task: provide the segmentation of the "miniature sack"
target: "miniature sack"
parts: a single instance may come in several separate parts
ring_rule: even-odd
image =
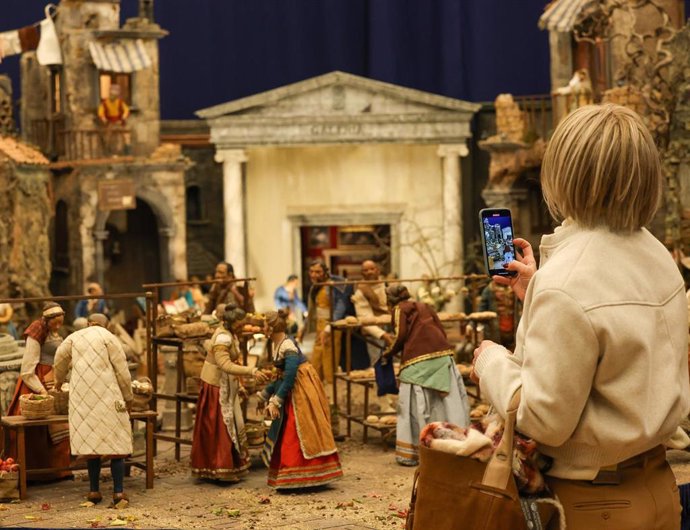
[[[173,325],[178,324],[182,324],[186,323],[186,318],[184,317],[169,315],[162,315],[157,318],[156,325],[156,337],[166,338],[175,336]]]
[[[176,337],[183,338],[204,337],[210,333],[210,326],[205,322],[193,322],[195,323],[181,324],[175,324],[172,326]]]
[[[382,396],[388,394],[397,394],[399,393],[392,360],[389,360],[386,364],[382,364],[382,357],[374,364],[375,377],[377,385],[377,395]]]
[[[5,502],[19,499],[18,479],[19,473],[15,472],[0,471],[0,502]]]

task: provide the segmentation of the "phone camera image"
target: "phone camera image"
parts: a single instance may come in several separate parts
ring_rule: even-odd
[[[495,214],[491,216],[483,218],[483,225],[484,239],[488,269],[493,274],[499,274],[508,272],[505,267],[507,264],[515,259],[511,217]]]

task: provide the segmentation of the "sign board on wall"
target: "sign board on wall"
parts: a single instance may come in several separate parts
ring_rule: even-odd
[[[98,186],[98,204],[100,210],[111,210],[134,209],[136,208],[135,184],[133,179],[125,178],[123,179],[111,179],[99,181]]]

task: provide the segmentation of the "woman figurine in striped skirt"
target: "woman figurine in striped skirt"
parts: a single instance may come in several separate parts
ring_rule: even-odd
[[[286,335],[286,326],[287,311],[267,312],[265,334],[272,340],[275,366],[279,371],[279,377],[260,394],[261,402],[267,403],[266,414],[273,420],[261,456],[269,469],[268,485],[277,489],[299,488],[324,485],[342,477],[342,471],[331,427],[329,407],[325,392],[318,374],[293,340]]]

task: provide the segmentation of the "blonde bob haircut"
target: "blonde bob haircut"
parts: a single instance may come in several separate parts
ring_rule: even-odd
[[[541,182],[544,198],[551,214],[558,222],[570,217],[585,228],[605,227],[616,232],[632,232],[648,224],[658,209],[661,198],[663,181],[659,154],[650,133],[637,114],[623,106],[606,104],[584,106],[569,114],[556,128],[547,146],[541,169]]]

